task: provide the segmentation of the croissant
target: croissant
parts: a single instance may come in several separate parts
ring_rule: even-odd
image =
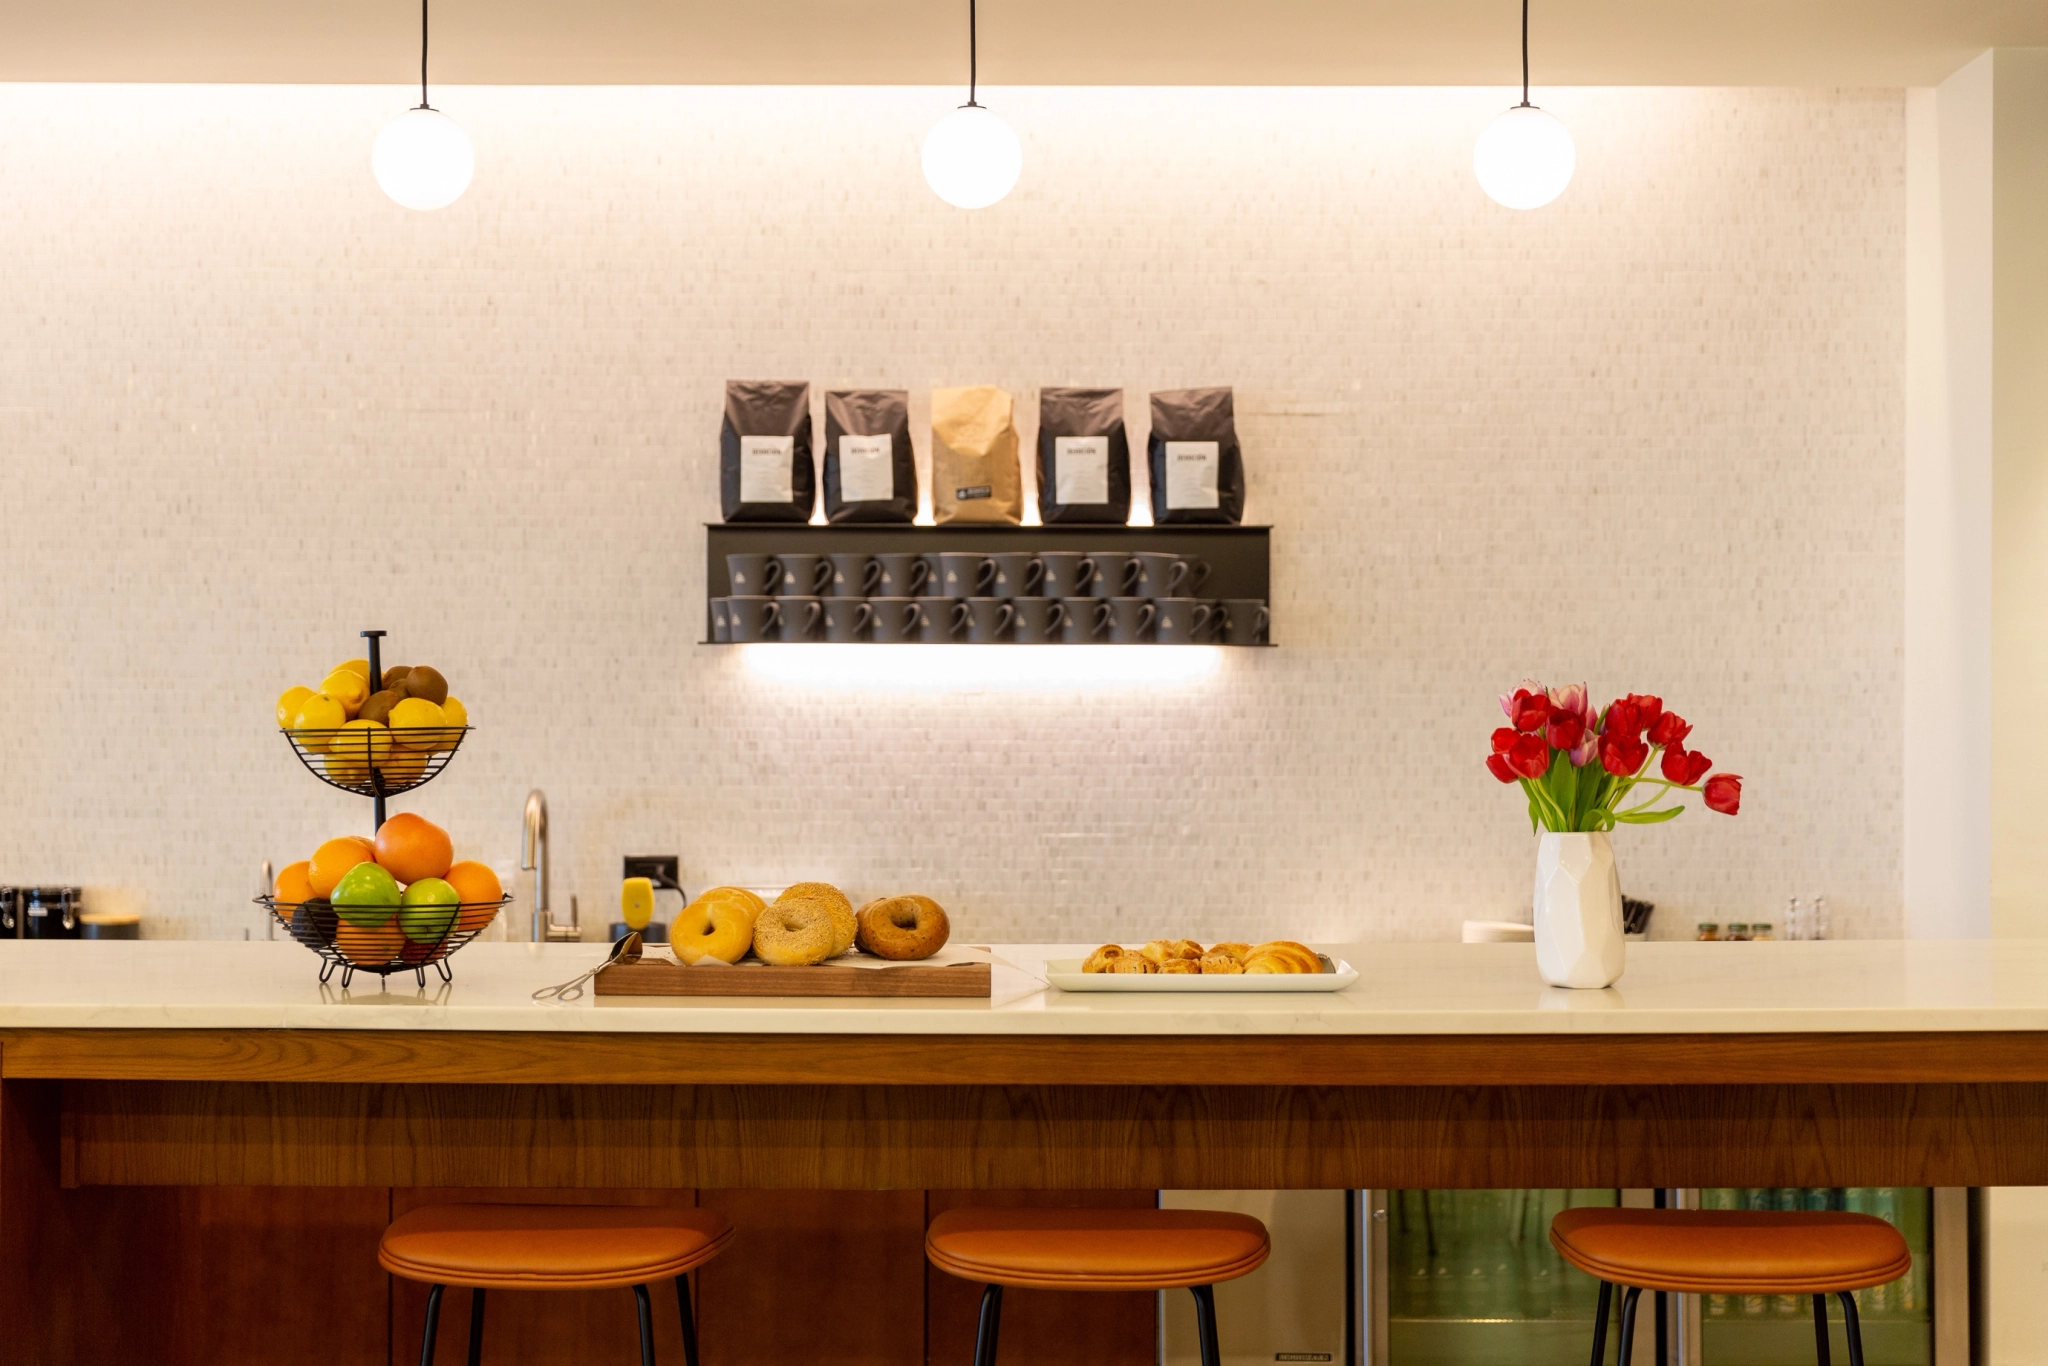
[[[1239,941],[1227,941],[1212,945],[1207,951],[1208,955],[1225,954],[1241,963],[1248,956],[1252,949],[1250,944]]]
[[[1311,950],[1294,941],[1270,941],[1254,948],[1244,961],[1244,970],[1248,973],[1316,974],[1321,972],[1321,959]]]
[[[1110,971],[1112,962],[1124,955],[1124,950],[1117,944],[1106,944],[1097,949],[1084,961],[1082,969],[1083,973],[1102,973]]]

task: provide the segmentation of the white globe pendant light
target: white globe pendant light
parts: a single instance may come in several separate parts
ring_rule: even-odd
[[[411,210],[435,210],[452,203],[466,191],[474,172],[473,146],[460,125],[429,105],[427,92],[428,0],[422,0],[421,104],[399,115],[381,130],[372,148],[372,171],[379,185],[394,201]]]
[[[977,71],[976,2],[970,0],[970,84],[968,101],[939,120],[927,134],[922,147],[921,162],[928,184],[941,199],[959,208],[972,209],[987,207],[1004,198],[1016,184],[1022,169],[1022,148],[1016,134],[1007,123],[975,100]]]
[[[1496,118],[1480,135],[1474,150],[1474,170],[1481,187],[1495,201],[1511,209],[1533,209],[1547,205],[1563,194],[1575,171],[1575,147],[1568,129],[1557,119],[1529,102],[1528,0],[1522,2],[1523,101]]]

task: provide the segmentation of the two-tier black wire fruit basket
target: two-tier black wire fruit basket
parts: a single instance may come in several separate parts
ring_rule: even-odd
[[[513,898],[508,892],[493,900],[442,903],[436,915],[400,917],[402,906],[389,906],[390,917],[371,924],[372,916],[340,911],[326,898],[287,901],[274,889],[257,899],[292,937],[322,958],[319,980],[326,984],[339,968],[344,989],[358,970],[385,976],[411,970],[423,988],[430,965],[444,981],[452,980],[447,958],[483,931]],[[472,728],[460,725],[395,729],[363,727],[281,729],[304,768],[329,785],[372,799],[375,830],[384,829],[387,798],[421,787],[443,771]],[[381,660],[382,630],[366,630],[368,672],[374,690],[384,678]]]

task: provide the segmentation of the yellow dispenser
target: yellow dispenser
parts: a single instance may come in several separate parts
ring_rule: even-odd
[[[623,879],[621,895],[621,918],[630,929],[638,931],[646,928],[652,919],[654,910],[654,888],[650,879],[643,876]]]

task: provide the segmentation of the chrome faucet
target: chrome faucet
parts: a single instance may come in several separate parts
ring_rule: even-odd
[[[580,911],[572,897],[572,918],[568,924],[557,923],[552,916],[549,883],[548,824],[546,800],[543,793],[537,788],[529,793],[524,810],[520,869],[535,872],[530,938],[535,942],[570,942],[581,940]]]

